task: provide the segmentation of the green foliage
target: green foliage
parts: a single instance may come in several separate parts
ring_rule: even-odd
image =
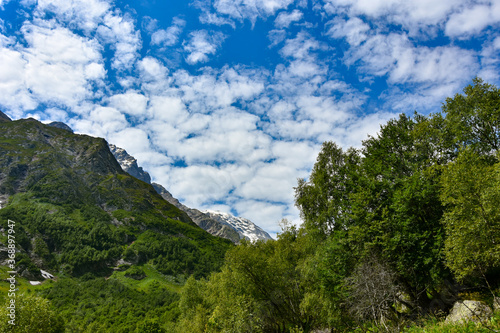
[[[500,329],[500,313],[496,312],[488,322],[475,322],[471,321],[458,323],[448,323],[440,321],[438,318],[432,317],[426,320],[419,325],[413,325],[405,329],[403,332],[408,333],[481,333],[498,332]]]
[[[86,281],[77,281],[73,279],[63,279],[54,284],[51,288],[44,291],[43,296],[49,299],[57,311],[66,320],[65,324],[67,332],[137,332],[150,332],[143,329],[158,329],[151,332],[161,332],[165,323],[175,320],[178,314],[177,305],[178,295],[159,285],[152,285],[143,292],[126,286],[116,279],[109,279],[99,278]]]
[[[299,179],[297,188],[295,189],[296,205],[300,210],[304,223],[304,227],[310,232],[317,234],[321,237],[326,236],[334,230],[340,229],[349,224],[349,217],[348,213],[351,209],[349,199],[356,186],[358,175],[357,170],[360,159],[359,154],[355,149],[349,149],[346,153],[333,142],[325,142],[314,166],[309,181]]]
[[[335,307],[321,289],[314,275],[310,271],[312,267],[308,260],[314,249],[310,238],[299,234],[295,228],[291,227],[282,233],[277,241],[272,241],[251,243],[245,242],[228,252],[225,265],[220,273],[213,274],[208,281],[189,280],[181,294],[180,307],[182,314],[178,326],[179,331],[202,332],[283,332],[298,328],[306,332],[314,328],[327,326],[335,311]],[[187,318],[197,318],[194,321]]]
[[[48,300],[37,296],[22,294],[17,294],[15,298],[15,312],[13,312],[7,307],[11,306],[10,299],[7,299],[5,303],[0,309],[0,332],[4,333],[8,332],[31,333],[39,332],[40,333],[60,333],[64,332],[64,323],[61,316],[53,308]],[[12,320],[13,325],[8,321]]]
[[[447,98],[446,102],[443,106],[443,112],[446,113],[446,124],[454,135],[455,141],[460,147],[472,146],[475,151],[481,154],[497,151],[500,149],[500,90],[495,86],[485,83],[481,79],[477,78],[473,80],[473,84],[464,88],[464,95],[460,94],[456,94],[453,98]]]
[[[448,165],[443,175],[442,180],[443,189],[441,194],[441,198],[448,208],[443,220],[447,234],[446,243],[446,255],[447,263],[459,279],[463,279],[467,277],[483,277],[500,268],[500,163],[491,164],[491,156],[481,156],[471,149],[464,149],[454,162]]]

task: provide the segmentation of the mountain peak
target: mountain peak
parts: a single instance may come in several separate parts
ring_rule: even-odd
[[[48,124],[49,126],[58,128],[67,130],[68,131],[72,133],[73,133],[73,130],[66,124],[62,122],[52,122]]]
[[[8,122],[12,121],[6,114],[1,111],[0,112],[0,122]]]
[[[151,184],[151,178],[148,172],[144,171],[143,168],[138,166],[137,161],[134,157],[128,154],[125,149],[116,146],[112,144],[108,144],[110,150],[117,160],[121,166],[123,170],[132,176],[149,184]]]
[[[241,217],[236,217],[228,213],[214,210],[206,210],[202,212],[207,215],[213,219],[223,224],[231,226],[233,228],[240,234],[241,238],[247,239],[253,242],[259,240],[268,240],[272,239],[270,235],[261,228],[249,220]]]

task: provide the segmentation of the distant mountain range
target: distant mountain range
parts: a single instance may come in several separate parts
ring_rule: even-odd
[[[225,238],[237,243],[242,239],[247,239],[252,241],[272,239],[269,234],[249,220],[231,215],[227,213],[212,211],[200,211],[196,209],[185,206],[161,185],[156,183],[151,183],[151,178],[148,172],[144,171],[143,168],[138,166],[137,160],[123,149],[109,143],[110,150],[113,154],[124,171],[137,178],[147,183],[152,184],[156,191],[167,201],[183,211],[199,226],[213,235]]]

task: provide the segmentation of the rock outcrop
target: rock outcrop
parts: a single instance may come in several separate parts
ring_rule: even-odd
[[[449,315],[447,316],[446,321],[448,323],[455,323],[463,321],[483,321],[488,319],[492,314],[492,310],[483,302],[479,301],[467,300],[463,300],[455,303]]]

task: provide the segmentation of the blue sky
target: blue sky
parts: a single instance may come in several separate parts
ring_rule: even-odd
[[[498,86],[500,81],[500,1],[435,0],[196,0],[192,1],[128,0],[0,0],[0,109],[14,119],[31,116],[44,121],[64,121],[77,132],[102,137],[128,151],[161,184],[188,206],[201,209],[217,209],[250,219],[273,235],[279,231],[278,223],[283,217],[299,224],[300,218],[294,203],[294,188],[298,178],[307,178],[323,141],[332,140],[344,147],[359,146],[368,135],[375,135],[381,124],[403,112],[408,114],[438,112],[445,98],[460,92],[476,75]]]

